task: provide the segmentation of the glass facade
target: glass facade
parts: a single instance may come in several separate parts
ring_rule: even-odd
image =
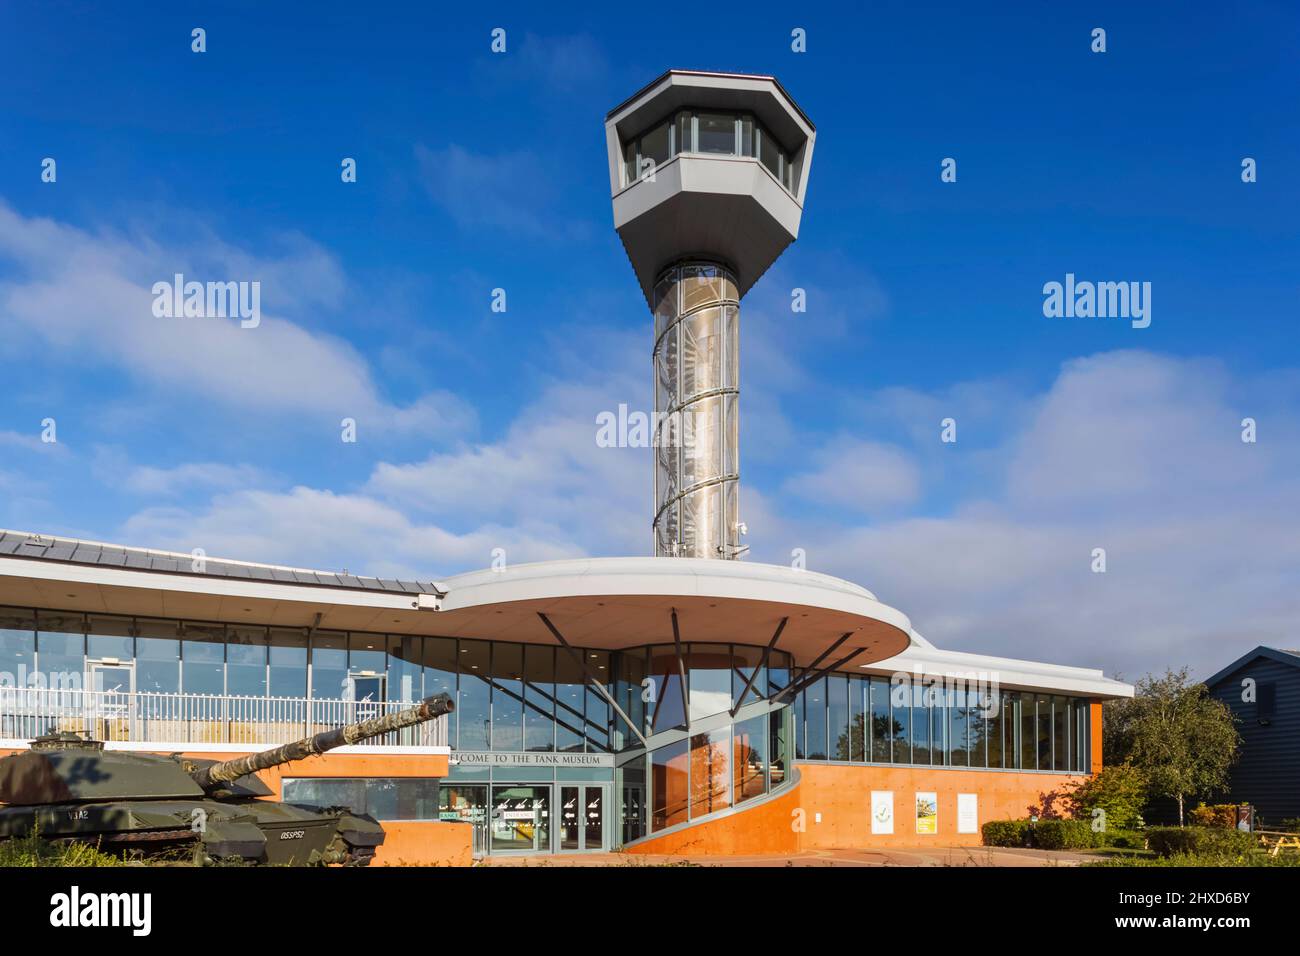
[[[649,176],[660,166],[679,154],[694,154],[748,157],[757,159],[788,192],[795,192],[798,178],[795,160],[766,127],[750,114],[685,109],[676,113],[625,144],[623,148],[624,185],[631,185],[640,177]]]
[[[357,812],[368,814],[382,821],[439,820],[439,778],[286,778],[282,780],[282,795],[284,802],[319,807],[346,806]]]
[[[989,689],[964,682],[922,681],[837,674],[817,679],[798,694],[794,709],[803,732],[797,744],[798,759],[983,769],[1007,769],[1081,773],[1090,771],[1090,701],[1085,698],[1001,690],[990,698]]]
[[[789,783],[793,760],[1071,772],[1090,770],[1090,712],[1088,699],[1001,689],[990,701],[981,686],[844,673],[821,675],[779,701],[775,695],[804,678],[787,653],[753,645],[695,642],[667,643],[616,651],[463,639],[74,614],[0,607],[0,687],[58,671],[123,689],[159,694],[216,694],[285,699],[285,707],[309,707],[313,699],[414,700],[444,691],[458,700],[448,725],[448,741],[457,751],[600,756],[585,767],[545,767],[498,760],[490,770],[471,759],[452,767],[441,813],[482,823],[476,839],[485,851],[572,844],[584,849],[597,838],[591,807],[599,808],[602,842],[619,845],[760,799]],[[438,794],[404,781],[303,780],[294,781],[292,799],[377,808],[381,819],[432,819]],[[564,806],[573,812],[563,820],[551,814]]]

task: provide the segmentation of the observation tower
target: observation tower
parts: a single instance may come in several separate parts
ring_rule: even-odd
[[[745,529],[739,515],[739,301],[798,234],[815,138],[814,126],[773,76],[670,70],[608,113],[605,124],[614,222],[654,320],[654,544],[656,556],[733,559],[746,550],[739,540]]]

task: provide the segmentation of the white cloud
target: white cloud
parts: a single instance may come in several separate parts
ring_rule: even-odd
[[[920,493],[920,471],[909,455],[897,447],[882,443],[839,436],[811,454],[811,470],[794,474],[784,484],[785,493],[826,505],[839,506],[855,514],[883,508],[891,508],[914,501]]]
[[[1294,583],[1300,579],[1300,448],[1288,410],[1247,401],[1269,422],[1271,441],[1254,445],[1240,442],[1238,402],[1250,384],[1234,380],[1217,364],[1121,351],[1066,363],[1053,386],[1036,400],[1028,424],[1008,439],[1002,483],[993,494],[959,499],[947,515],[905,517],[864,527],[790,522],[765,499],[766,521],[751,520],[757,558],[784,561],[791,546],[805,547],[810,566],[858,581],[901,609],[939,646],[1124,670],[1128,674],[1187,662],[1206,674],[1258,643],[1293,644],[1300,599]],[[1103,575],[1091,571],[1092,548],[1106,548],[1108,569]]]
[[[25,217],[0,202],[0,312],[11,334],[20,330],[73,365],[112,365],[136,380],[189,397],[261,417],[303,412],[337,421],[347,416],[376,431],[462,432],[474,422],[473,411],[449,393],[432,393],[405,407],[388,401],[377,387],[366,359],[346,341],[265,311],[259,327],[243,328],[234,320],[211,318],[160,318],[153,316],[153,282],[170,281],[176,273],[199,280],[262,282],[263,304],[293,302],[300,306],[337,305],[345,284],[336,262],[320,248],[300,238],[290,238],[286,253],[278,258],[256,257],[210,237],[166,248],[149,237],[87,231],[47,219]]]
[[[583,551],[544,525],[532,530],[524,525],[499,528],[487,522],[461,535],[431,523],[417,523],[401,510],[364,495],[342,494],[299,486],[287,492],[256,490],[217,495],[204,509],[149,508],[131,517],[122,528],[123,539],[135,545],[185,551],[201,546],[211,558],[223,557],[380,576],[424,579],[490,565],[493,548],[504,548],[508,562],[516,563],[579,556]]]

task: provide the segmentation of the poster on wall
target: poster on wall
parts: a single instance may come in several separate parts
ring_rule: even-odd
[[[916,834],[937,834],[937,794],[933,792],[918,792],[915,794]]]
[[[871,791],[871,833],[876,834],[893,834],[894,808],[893,793],[888,791]]]
[[[970,793],[959,793],[957,797],[957,829],[959,834],[973,834],[979,832],[978,815],[978,799],[976,794]]]

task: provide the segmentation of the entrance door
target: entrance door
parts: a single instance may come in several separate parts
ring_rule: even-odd
[[[348,680],[353,714],[351,721],[359,721],[373,718],[381,715],[385,692],[386,677],[381,674],[375,674],[371,672],[349,673]]]
[[[92,660],[87,662],[88,678],[88,690],[112,694],[126,694],[134,691],[134,665],[130,663],[122,663],[115,661],[96,661]]]
[[[91,661],[86,664],[87,688],[95,693],[89,694],[83,710],[91,725],[96,739],[109,741],[128,740],[133,739],[131,706],[133,698],[135,672],[133,663],[122,663],[115,660]]]
[[[490,853],[517,851],[550,852],[550,822],[551,784],[539,785],[498,786],[492,787],[492,802],[490,828]]]
[[[597,784],[558,785],[559,799],[559,851],[602,851],[608,848],[606,813],[608,804],[608,786]]]
[[[469,785],[445,782],[440,785],[440,820],[472,824],[472,851],[474,856],[481,856],[487,852],[488,842],[488,810],[486,785]]]

